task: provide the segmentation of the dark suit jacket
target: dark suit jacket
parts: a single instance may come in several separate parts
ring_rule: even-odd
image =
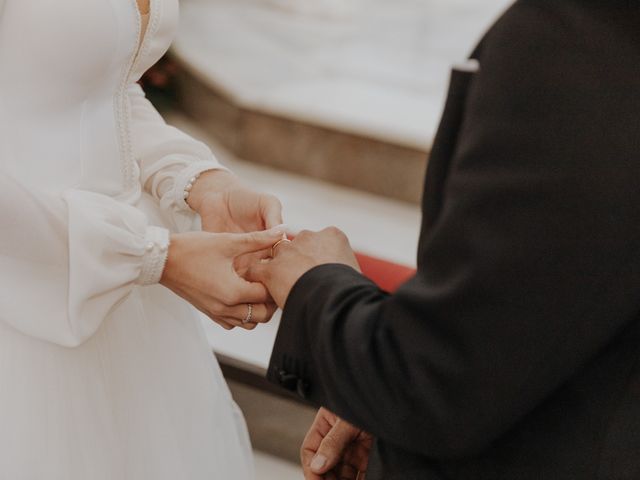
[[[523,0],[516,2],[485,36],[474,56],[480,63],[479,73],[453,72],[451,88],[426,178],[417,275],[391,296],[352,269],[341,265],[322,265],[303,275],[288,298],[268,377],[373,433],[378,438],[372,461],[376,471],[368,480],[452,479],[520,480],[577,479],[640,479],[640,1]]]

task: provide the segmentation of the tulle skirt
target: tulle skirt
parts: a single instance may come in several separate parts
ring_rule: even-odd
[[[0,480],[249,480],[253,478],[253,460],[244,419],[232,399],[219,367],[206,341],[199,315],[192,307],[162,286],[140,287],[113,311],[93,337],[77,348],[65,348],[26,336],[0,321]],[[47,311],[42,311],[41,321],[47,322]]]

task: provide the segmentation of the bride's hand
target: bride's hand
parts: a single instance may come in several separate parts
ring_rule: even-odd
[[[258,324],[269,321],[276,308],[271,302],[270,295],[262,284],[249,282],[239,276],[234,266],[235,259],[250,253],[268,249],[282,237],[283,232],[280,228],[243,234],[196,232],[172,235],[167,262],[162,276],[161,283],[189,302],[227,330],[236,327],[252,329]],[[251,322],[243,324],[249,311],[248,303],[252,305]]]
[[[202,221],[202,230],[210,232],[231,232],[238,233],[259,231],[276,227],[282,223],[282,207],[278,199],[273,195],[257,192],[243,185],[236,176],[226,171],[214,170],[202,174],[195,183],[188,199],[189,205],[200,214]]]
[[[239,233],[260,231],[277,227],[282,224],[282,206],[280,202],[275,196],[255,191],[247,187],[233,174],[224,170],[211,170],[203,173],[194,184],[187,201],[191,207],[201,216],[202,230],[215,233]],[[236,263],[236,271],[243,277],[249,266],[269,257],[271,253],[269,248],[263,251],[255,252],[238,257]],[[270,309],[277,308],[271,304]]]

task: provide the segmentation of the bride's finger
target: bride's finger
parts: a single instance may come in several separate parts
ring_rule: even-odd
[[[229,317],[223,317],[225,322],[230,325],[231,325],[235,328],[241,328],[245,330],[249,330],[250,331],[255,329],[258,325],[257,323],[251,323],[253,322],[246,323],[242,323],[242,321]]]
[[[230,318],[240,322],[240,327],[244,323],[251,323],[255,324],[268,322],[275,311],[272,305],[268,305],[263,303],[252,304],[250,318],[249,315],[249,309],[248,304],[242,304],[226,308],[222,313],[224,317]]]
[[[224,292],[218,293],[217,298],[211,299],[222,303],[228,307],[251,304],[262,304],[271,301],[271,295],[263,284],[256,282],[250,282],[238,276],[234,269],[233,274],[228,276],[227,280],[228,282]],[[226,314],[226,310],[219,313]],[[230,316],[235,318],[235,314]]]
[[[210,319],[221,327],[226,330],[233,330],[238,325],[235,325],[222,317],[216,316],[215,318],[211,316],[209,316]]]
[[[254,313],[252,320],[253,323],[268,323],[272,318],[277,308],[273,303],[267,303],[265,304],[261,304],[257,305],[257,312]]]
[[[192,299],[192,305],[200,312],[206,316],[211,320],[226,330],[231,330],[237,327],[236,325],[224,319],[223,315],[220,315],[213,310],[207,307],[207,301]],[[215,310],[219,310],[218,306]]]
[[[283,228],[279,227],[263,231],[253,232],[242,234],[221,234],[220,237],[226,241],[220,245],[224,254],[234,258],[250,253],[258,252],[272,247],[274,243],[281,239],[285,232]]]

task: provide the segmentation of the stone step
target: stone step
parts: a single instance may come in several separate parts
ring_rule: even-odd
[[[418,203],[421,197],[422,181],[426,167],[427,152],[337,130],[317,126],[303,121],[243,108],[207,85],[184,66],[179,75],[179,101],[182,109],[235,154],[246,160],[375,194],[413,203]]]
[[[244,159],[392,198],[415,203],[419,202],[427,157],[443,104],[450,65],[464,59],[482,33],[510,0],[486,0],[480,3],[461,0],[382,0],[316,1],[313,8],[300,0],[184,0],[182,4],[182,26],[171,54],[180,66],[178,95],[181,107],[238,156]]]

